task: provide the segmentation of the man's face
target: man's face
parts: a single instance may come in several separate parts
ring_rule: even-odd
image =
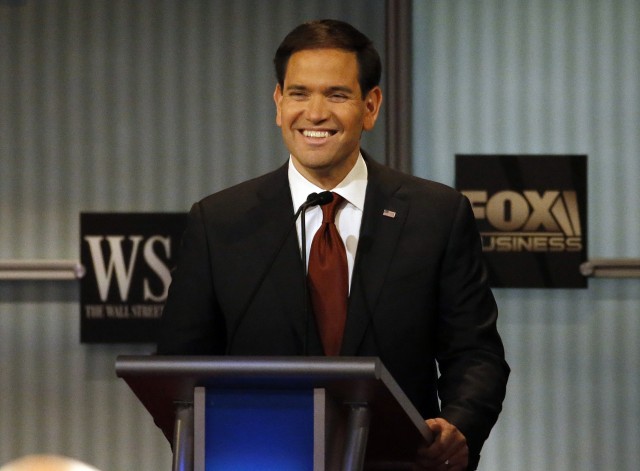
[[[322,188],[331,189],[343,179],[356,162],[360,149],[360,139],[362,131],[372,129],[377,118],[382,99],[381,90],[377,86],[363,98],[358,81],[358,67],[356,54],[338,49],[315,49],[296,52],[289,59],[283,87],[277,85],[274,96],[277,109],[276,124],[281,127],[284,141],[293,157],[293,162],[299,172],[309,180]]]

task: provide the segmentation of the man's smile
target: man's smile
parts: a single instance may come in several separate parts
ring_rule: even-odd
[[[300,132],[306,137],[313,138],[326,138],[332,135],[336,134],[337,131],[331,130],[316,130],[304,129]]]

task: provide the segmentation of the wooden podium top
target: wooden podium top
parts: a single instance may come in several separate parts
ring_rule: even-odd
[[[400,460],[413,457],[420,443],[432,441],[432,434],[423,419],[378,358],[368,357],[239,357],[119,356],[116,362],[116,374],[123,378],[152,416],[170,442],[173,435],[176,403],[193,403],[194,388],[198,386],[220,389],[307,389],[324,388],[327,394],[339,404],[367,404],[371,412],[371,426],[367,455],[368,459]],[[381,452],[385,457],[376,457]]]

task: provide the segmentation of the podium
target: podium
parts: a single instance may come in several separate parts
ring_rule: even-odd
[[[231,357],[119,356],[116,362],[116,373],[128,384],[173,446],[173,471],[206,471],[255,469],[300,470],[409,470],[419,445],[432,440],[431,432],[422,418],[378,358],[357,357]]]

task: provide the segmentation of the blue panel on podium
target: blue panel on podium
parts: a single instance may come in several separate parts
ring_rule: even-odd
[[[263,471],[296,471],[313,469],[313,410],[313,391],[307,390],[279,391],[278,390],[207,390],[205,404],[205,471],[246,471],[259,469]]]

